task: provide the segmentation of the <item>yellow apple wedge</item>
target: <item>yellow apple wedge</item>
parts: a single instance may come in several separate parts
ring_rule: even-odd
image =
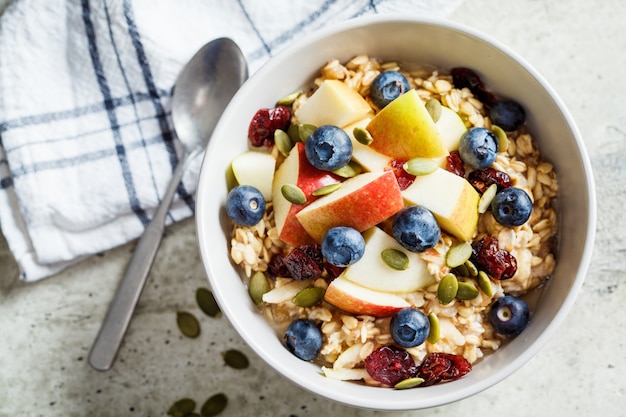
[[[463,121],[455,111],[443,105],[441,107],[441,115],[435,125],[439,133],[441,140],[448,151],[450,152],[458,149],[461,137],[467,130],[467,129]]]
[[[362,286],[373,290],[391,293],[409,293],[428,286],[434,283],[435,279],[428,271],[426,263],[417,253],[408,251],[401,246],[394,238],[377,227],[373,227],[363,232],[365,243],[365,252],[359,261],[347,267],[342,273],[342,277]],[[407,269],[401,270],[392,268],[383,261],[381,254],[385,249],[394,249],[406,254],[409,262]]]
[[[463,241],[470,241],[476,231],[478,220],[478,204],[480,197],[478,193],[467,180],[444,169],[439,168],[432,173],[427,175],[417,176],[412,184],[402,192],[405,202],[409,205],[420,205],[425,207],[433,213],[441,228],[449,234]]]
[[[441,139],[437,128],[419,95],[412,89],[395,99],[374,116],[367,126],[367,128],[374,140],[370,145],[374,150],[397,159],[406,160],[418,157],[429,158],[440,158],[448,156],[448,151]]]
[[[363,287],[348,280],[340,276],[334,279],[329,285],[324,296],[325,301],[346,312],[359,315],[370,315],[376,317],[387,317],[391,316],[400,310],[411,306],[405,299],[397,295],[373,290]]]
[[[393,171],[380,171],[363,173],[344,181],[339,189],[316,200],[298,212],[296,217],[302,226],[315,241],[320,243],[328,230],[336,226],[349,226],[361,232],[381,222],[401,210],[404,206],[403,199]]]
[[[352,159],[364,168],[364,170],[371,172],[376,171],[381,171],[389,167],[392,158],[375,150],[368,145],[363,144],[356,140],[353,133],[355,128],[360,128],[365,129],[372,118],[365,118],[344,128],[344,130],[351,139],[353,148]]]
[[[272,201],[272,185],[274,174],[276,161],[270,153],[250,150],[238,155],[231,163],[232,170],[239,185],[250,185],[256,187],[262,194],[266,201]]]
[[[320,86],[295,112],[295,116],[299,123],[317,126],[328,125],[334,125],[342,128],[364,118],[369,114],[373,113],[372,108],[361,95],[346,84],[338,80],[325,80]]]

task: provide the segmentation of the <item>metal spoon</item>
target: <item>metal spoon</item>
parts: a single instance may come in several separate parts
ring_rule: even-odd
[[[248,76],[247,64],[241,51],[233,41],[227,38],[221,38],[209,42],[198,51],[182,70],[176,81],[172,99],[172,118],[176,134],[184,146],[184,154],[173,173],[170,183],[154,216],[141,237],[114,296],[101,328],[96,338],[89,355],[89,363],[96,370],[105,371],[111,368],[143,288],[161,242],[166,216],[177,188],[189,162],[203,153],[219,118],[232,97]]]

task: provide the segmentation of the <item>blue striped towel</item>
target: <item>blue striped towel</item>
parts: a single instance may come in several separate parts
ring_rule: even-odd
[[[174,81],[183,64],[207,41],[222,36],[230,37],[240,45],[249,63],[251,73],[290,41],[325,25],[365,14],[399,12],[443,17],[456,8],[463,0],[317,0],[297,1],[265,0],[48,0],[44,1],[13,0],[2,16],[0,29],[0,227],[19,266],[22,280],[32,281],[52,275],[84,257],[121,245],[138,237],[146,226],[166,187],[181,151],[170,121],[170,98]],[[168,224],[193,215],[196,179],[200,164],[199,159],[186,173],[168,216]]]

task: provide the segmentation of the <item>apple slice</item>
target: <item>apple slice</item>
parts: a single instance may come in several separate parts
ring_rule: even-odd
[[[448,156],[448,152],[432,119],[423,102],[416,91],[412,89],[395,99],[374,116],[367,127],[374,140],[369,146],[375,150],[396,159],[406,160],[418,157],[429,158],[440,158]]]
[[[444,169],[439,168],[431,174],[416,177],[414,182],[401,193],[408,205],[420,205],[429,209],[434,215],[443,230],[463,241],[470,241],[476,231],[478,220],[478,204],[480,197],[478,193],[467,180]]]
[[[441,105],[441,115],[439,119],[435,124],[440,136],[442,142],[449,152],[456,150],[458,150],[461,136],[467,131],[466,127],[460,116],[454,111],[448,107]]]
[[[392,293],[409,293],[428,286],[434,283],[435,279],[429,272],[425,261],[416,253],[408,251],[401,246],[394,238],[377,227],[373,227],[362,233],[366,243],[364,255],[358,262],[346,268],[341,276],[361,286],[374,290]],[[407,269],[401,270],[393,269],[383,261],[381,254],[384,249],[394,249],[402,252],[407,255],[409,261]]]
[[[295,112],[295,116],[299,123],[310,124],[315,126],[330,125],[334,125],[342,128],[348,125],[364,118],[369,114],[373,114],[371,106],[368,103],[361,95],[346,84],[338,80],[325,80],[320,86]]]
[[[398,212],[404,207],[403,199],[393,171],[381,171],[360,174],[343,182],[341,187],[336,191],[320,198],[298,212],[296,216],[301,225],[316,242],[320,243],[328,230],[336,226],[349,226],[361,232],[377,224]]]
[[[358,315],[364,314],[376,317],[387,317],[391,316],[401,309],[411,306],[405,299],[400,296],[395,294],[377,291],[361,286],[341,276],[336,278],[329,284],[324,297],[325,301],[346,312]]]
[[[392,158],[375,150],[368,145],[363,144],[356,140],[353,133],[354,129],[358,127],[364,130],[372,118],[366,118],[354,123],[343,129],[351,139],[353,148],[352,159],[364,168],[365,171],[373,172],[376,171],[381,171],[387,168]]]
[[[296,218],[297,213],[307,205],[292,204],[282,195],[281,188],[283,184],[293,184],[298,186],[304,193],[307,198],[307,204],[319,198],[312,195],[312,192],[324,186],[340,182],[340,178],[327,171],[318,170],[309,163],[306,157],[303,143],[299,142],[292,148],[291,152],[275,172],[272,189],[275,222],[280,239],[294,247],[315,242]]]
[[[231,166],[235,177],[239,185],[250,185],[256,187],[262,194],[266,201],[272,201],[272,185],[274,174],[276,161],[272,155],[266,152],[254,151],[247,151],[237,156],[232,162]]]

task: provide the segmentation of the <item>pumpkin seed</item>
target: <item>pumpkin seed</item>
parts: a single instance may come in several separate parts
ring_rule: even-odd
[[[490,279],[487,274],[483,271],[479,271],[477,280],[480,288],[487,297],[489,297],[493,296],[493,287]]]
[[[431,98],[425,104],[425,106],[433,121],[433,122],[437,123],[440,117],[442,112],[441,108],[441,104],[437,99]]]
[[[173,417],[185,417],[192,413],[196,406],[196,402],[192,399],[188,398],[184,398],[175,402],[168,410],[167,414]]]
[[[226,365],[227,365],[235,369],[246,369],[249,365],[249,361],[247,357],[243,353],[235,349],[231,349],[226,351],[222,352],[222,356]]]
[[[474,263],[469,260],[467,260],[464,264],[465,267],[467,268],[469,276],[474,277],[476,277],[478,274],[478,270]]]
[[[288,156],[290,152],[293,147],[293,144],[288,134],[284,131],[280,129],[276,129],[274,133],[274,141],[277,148],[282,155]]]
[[[200,333],[200,325],[198,321],[195,316],[188,312],[178,311],[177,314],[177,324],[182,334],[187,337],[192,338],[196,338]]]
[[[459,286],[459,282],[454,274],[448,273],[443,277],[439,283],[437,291],[437,295],[438,299],[441,304],[447,304],[451,302],[456,297],[458,290]]]
[[[278,105],[287,106],[291,106],[296,99],[302,94],[302,91],[298,90],[297,90],[285,96],[277,101],[276,103],[277,107]]]
[[[430,327],[429,333],[427,339],[429,343],[433,344],[438,342],[440,338],[440,332],[441,332],[439,319],[434,312],[429,312],[428,316]]]
[[[322,299],[325,293],[324,289],[316,287],[310,287],[304,289],[300,291],[295,295],[293,299],[293,303],[297,306],[302,307],[309,307],[319,303]]]
[[[366,129],[358,127],[353,128],[353,134],[355,139],[360,143],[365,145],[369,145],[373,142],[373,138],[370,133]]]
[[[478,295],[478,290],[472,283],[468,282],[458,282],[458,288],[456,298],[462,300],[470,300],[476,298]]]
[[[344,178],[350,178],[355,176],[361,173],[363,169],[358,163],[351,161],[349,163],[342,167],[336,170],[332,171],[335,174],[340,176]]]
[[[221,413],[226,407],[228,403],[228,399],[226,395],[222,393],[218,393],[208,398],[201,408],[201,417],[210,417],[215,416]]]
[[[397,383],[394,387],[396,389],[407,389],[415,387],[423,383],[425,379],[418,377],[411,377],[413,378],[408,378]]]
[[[199,307],[203,312],[211,317],[217,318],[221,316],[221,312],[220,308],[215,299],[211,291],[206,288],[198,288],[196,291],[196,301]]]
[[[308,138],[317,128],[316,126],[309,124],[302,124],[298,126],[298,135],[300,139],[300,141],[305,142]]]
[[[458,276],[467,277],[471,276],[470,275],[470,273],[468,269],[465,264],[463,264],[453,269],[454,274]]]
[[[307,200],[304,192],[300,188],[293,184],[284,184],[281,188],[281,192],[285,199],[294,204],[301,205],[305,204]]]
[[[507,136],[505,131],[500,127],[496,125],[492,125],[491,130],[492,133],[497,137],[498,141],[497,146],[498,152],[505,152],[508,148],[509,140]]]
[[[253,302],[257,305],[263,304],[263,300],[262,298],[264,294],[271,290],[271,286],[264,272],[260,271],[256,271],[251,277],[248,286],[248,292]]]
[[[478,213],[483,214],[487,211],[491,204],[491,203],[497,192],[497,184],[494,183],[489,186],[480,197],[478,205]]]
[[[433,159],[417,157],[409,160],[403,164],[403,169],[408,173],[412,175],[418,176],[431,174],[438,168],[439,164]]]
[[[409,266],[409,259],[407,255],[403,252],[399,250],[391,248],[387,248],[389,249],[384,249],[381,253],[381,257],[384,262],[390,267],[396,270],[406,270]]]
[[[333,183],[335,184],[330,184],[315,190],[312,193],[313,196],[320,196],[329,194],[339,189],[342,185],[342,183]]]
[[[446,255],[446,263],[450,268],[454,268],[464,264],[469,259],[472,254],[472,247],[470,243],[466,242],[461,242],[452,246],[448,251]]]
[[[288,128],[287,133],[292,143],[300,142],[301,140],[299,134],[299,125],[297,124],[290,124]]]

